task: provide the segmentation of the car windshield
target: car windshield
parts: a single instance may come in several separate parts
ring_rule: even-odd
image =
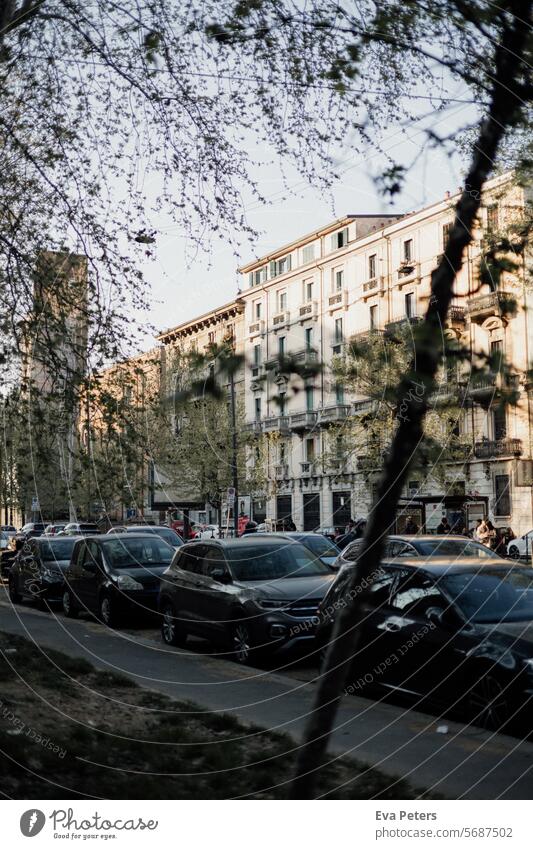
[[[340,550],[328,539],[319,535],[314,536],[309,536],[302,539],[303,544],[308,548],[316,555],[320,557],[336,557]]]
[[[452,539],[448,538],[444,539],[417,541],[417,547],[422,554],[430,556],[463,557],[468,557],[494,559],[498,559],[499,555],[486,547],[474,541],[463,539]]]
[[[451,596],[469,620],[480,623],[491,623],[505,621],[527,621],[533,619],[533,570],[514,567],[508,569],[490,569],[490,571],[462,572],[447,575],[438,582]]]
[[[162,539],[170,545],[175,546],[179,546],[183,544],[181,539],[175,531],[170,528],[164,527],[155,527],[151,528],[147,528],[144,532],[148,532],[156,535]]]
[[[250,581],[273,580],[284,578],[295,578],[329,574],[331,570],[317,558],[301,543],[285,543],[233,546],[227,551],[229,564],[237,581]]]
[[[39,553],[43,561],[59,561],[70,560],[73,548],[76,542],[75,538],[62,537],[60,539],[43,542],[39,545]]]
[[[107,561],[111,567],[116,569],[170,564],[175,550],[163,540],[153,534],[140,538],[110,538],[101,544]]]

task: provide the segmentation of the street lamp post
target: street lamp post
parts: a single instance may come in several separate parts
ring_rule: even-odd
[[[231,413],[232,435],[232,480],[234,492],[233,512],[234,522],[234,537],[238,538],[238,469],[237,458],[238,448],[236,422],[236,408],[235,389],[234,374],[232,369],[230,376],[230,403]]]

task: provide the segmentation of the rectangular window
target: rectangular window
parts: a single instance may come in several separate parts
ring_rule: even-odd
[[[450,233],[454,222],[448,222],[443,225],[442,230],[442,241],[443,249],[445,250],[447,246],[449,238]]]
[[[308,327],[305,331],[305,347],[308,352],[311,348],[312,350],[313,342],[313,329]]]
[[[280,463],[285,463],[287,454],[287,446],[285,442],[280,442],[279,445],[279,459]]]
[[[334,338],[336,343],[343,342],[343,318],[339,318],[335,320],[335,334]]]
[[[344,385],[338,382],[335,386],[335,391],[336,403],[340,405],[344,404]]]
[[[279,413],[281,416],[285,415],[286,411],[286,393],[284,392],[280,392],[278,400],[279,406]]]
[[[307,462],[312,462],[315,458],[316,455],[315,450],[315,441],[312,437],[305,440],[305,458]]]
[[[345,228],[331,235],[331,250],[333,251],[345,247],[348,243],[348,228]]]
[[[258,300],[254,302],[253,309],[254,319],[258,321],[261,317],[262,311],[262,302]]]
[[[495,493],[494,516],[509,516],[511,512],[510,495],[510,479],[509,475],[495,475]]]
[[[373,330],[377,329],[378,315],[378,309],[377,305],[371,305],[369,311],[369,322],[370,330]]]
[[[339,269],[334,271],[334,289],[337,293],[342,290],[344,283],[344,271],[341,269]]]
[[[303,282],[303,299],[305,303],[311,302],[313,298],[313,280],[307,280]]]
[[[403,262],[411,262],[413,258],[413,239],[408,239],[403,242]]]
[[[498,207],[496,203],[487,207],[487,229],[489,232],[493,232],[497,230],[499,225],[499,216]]]
[[[213,345],[215,344],[215,331],[212,331],[208,333],[208,344]]]
[[[255,420],[258,421],[261,419],[261,398],[257,396],[254,400],[254,404]]]
[[[315,256],[315,243],[305,246],[302,250],[302,264],[306,264],[314,260]]]
[[[412,318],[414,315],[414,297],[413,293],[409,293],[404,296],[405,310],[405,316],[408,318]]]
[[[267,280],[267,267],[263,265],[263,267],[254,271],[250,272],[249,277],[249,284],[251,287],[259,285]]]
[[[285,341],[286,343],[285,337],[281,336],[283,337],[278,337],[278,355],[282,357],[285,353],[286,348],[285,347]]]
[[[507,420],[506,409],[502,406],[498,406],[493,411],[492,418],[493,416],[493,432],[494,440],[501,440],[507,438]]]
[[[306,404],[306,411],[311,412],[314,410],[314,390],[312,386],[306,386],[305,390]]]
[[[375,279],[377,275],[377,254],[371,254],[368,259],[368,276],[369,280]]]
[[[270,278],[272,279],[291,270],[291,256],[290,254],[277,260],[270,261]]]
[[[287,294],[286,290],[277,292],[277,313],[285,312],[287,308]]]
[[[253,362],[256,367],[260,365],[261,363],[261,345],[259,344],[254,346],[253,353]]]

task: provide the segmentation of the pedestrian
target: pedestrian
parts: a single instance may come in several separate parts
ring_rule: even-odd
[[[478,519],[477,521],[476,519],[476,525],[474,529],[472,531],[472,538],[479,542],[480,541],[479,536],[479,529],[482,524],[483,524],[483,520],[482,519]]]
[[[442,518],[440,523],[437,528],[437,534],[448,534],[451,530],[450,525],[446,516],[444,515]]]
[[[242,533],[242,536],[247,535],[252,533],[256,533],[257,529],[257,524],[253,521],[248,521],[246,524],[244,529]]]
[[[349,531],[343,534],[335,540],[336,545],[342,550],[350,543],[356,539],[361,538],[364,534],[364,530],[366,526],[366,520],[362,518],[356,521],[350,520],[349,525],[351,526]]]
[[[291,532],[295,532],[297,530],[294,522],[291,517],[289,517],[286,524],[287,524],[287,531]]]
[[[405,535],[416,535],[419,531],[419,527],[414,520],[412,516],[408,516],[404,530]]]
[[[496,537],[496,531],[491,521],[487,519],[484,519],[478,528],[477,533],[479,542],[492,549],[494,548]]]
[[[509,526],[505,528],[504,529],[503,536],[506,547],[512,540],[516,539],[516,536],[510,526]]]
[[[496,528],[496,535],[493,549],[499,556],[504,557],[507,555],[507,545],[505,541],[505,533],[506,529],[505,528],[501,531]]]

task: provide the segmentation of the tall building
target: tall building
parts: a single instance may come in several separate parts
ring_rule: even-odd
[[[72,502],[71,493],[76,482],[76,458],[78,447],[80,387],[86,374],[88,350],[88,293],[87,260],[86,256],[63,252],[45,251],[38,257],[34,275],[33,308],[22,328],[24,339],[21,369],[22,400],[24,404],[24,420],[21,424],[21,447],[17,474],[22,513],[28,519],[43,517],[47,519],[75,518],[75,506]]]
[[[268,519],[292,518],[300,530],[344,525],[348,518],[368,514],[373,499],[379,469],[369,467],[363,450],[341,467],[325,451],[330,426],[371,412],[368,397],[351,395],[331,377],[332,358],[343,354],[347,339],[365,339],[370,332],[383,333],[420,322],[429,302],[431,273],[443,251],[458,197],[448,197],[426,208],[403,216],[346,216],[242,267],[244,315],[244,350],[246,354],[245,392],[248,428],[259,437],[273,435],[268,448],[269,480],[266,495]],[[533,527],[530,392],[528,373],[531,346],[530,295],[523,272],[502,274],[495,292],[480,279],[480,265],[487,233],[510,226],[520,217],[531,196],[506,174],[487,183],[476,232],[455,286],[455,296],[445,332],[475,351],[501,352],[512,365],[519,404],[502,409],[498,373],[485,378],[481,384],[466,380],[461,396],[460,432],[471,449],[460,462],[450,461],[448,478],[452,485],[446,492],[431,474],[412,473],[404,494],[404,512],[414,513],[431,530],[446,512],[452,519],[461,513],[469,525],[485,511],[498,525],[511,525],[517,534]],[[283,354],[305,363],[316,359],[325,365],[321,374],[303,381],[302,391],[295,394],[286,378],[270,367]],[[501,306],[510,294],[519,306],[514,316],[506,315]]]

